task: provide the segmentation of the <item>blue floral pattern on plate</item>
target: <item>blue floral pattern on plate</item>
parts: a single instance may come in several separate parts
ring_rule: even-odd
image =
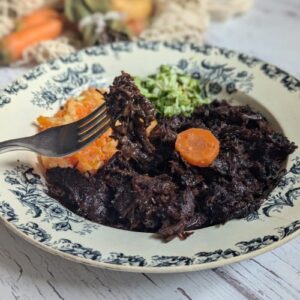
[[[7,87],[0,95],[0,107],[12,107],[16,101],[26,95],[25,99],[33,110],[43,111],[58,108],[68,97],[76,95],[82,90],[90,86],[103,87],[110,79],[110,67],[120,71],[125,63],[128,69],[135,64],[135,59],[130,60],[137,52],[141,52],[146,65],[153,64],[150,56],[160,57],[160,50],[175,58],[171,60],[166,56],[166,62],[178,66],[182,71],[190,74],[199,81],[208,96],[219,98],[225,96],[234,97],[237,91],[253,94],[256,88],[255,74],[278,87],[287,95],[295,95],[300,89],[300,81],[276,67],[244,54],[240,54],[231,50],[209,46],[201,46],[192,44],[149,41],[138,41],[134,43],[117,43],[106,46],[92,47],[37,67],[26,73],[23,77]],[[279,226],[270,228],[261,234],[251,234],[246,238],[241,238],[228,246],[204,248],[200,242],[198,252],[187,255],[169,255],[155,248],[150,256],[138,251],[122,251],[110,244],[110,238],[102,240],[103,246],[94,247],[91,240],[106,227],[79,217],[48,196],[45,181],[36,169],[32,169],[33,161],[27,162],[26,157],[12,166],[1,169],[0,181],[6,189],[0,192],[0,216],[24,236],[33,241],[71,257],[77,257],[84,261],[100,262],[102,266],[126,266],[126,270],[133,268],[143,268],[143,271],[150,267],[163,269],[171,267],[178,267],[188,272],[190,266],[199,266],[216,262],[230,261],[230,259],[248,257],[247,255],[280,243],[300,231],[300,220],[291,217]],[[260,222],[267,224],[272,218],[291,210],[299,209],[300,189],[300,157],[296,154],[290,162],[288,170],[279,183],[277,187],[263,204],[258,212],[236,222],[244,226],[260,226]],[[141,64],[135,67],[135,74],[145,67]],[[125,231],[118,232],[121,238],[129,233]],[[223,230],[224,226],[220,229],[208,228],[203,230]],[[192,237],[183,243],[189,243]],[[109,250],[104,246],[110,245]],[[0,114],[5,111],[0,109]],[[120,64],[121,68],[115,68]]]
[[[76,94],[80,88],[81,91],[83,87],[96,86],[101,87],[101,84],[99,84],[103,78],[103,74],[105,70],[99,63],[95,63],[90,67],[86,64],[82,64],[78,67],[71,68],[69,67],[65,70],[56,75],[50,80],[46,81],[45,87],[41,88],[39,91],[35,92],[32,101],[33,104],[43,108],[50,109],[52,105],[57,102],[61,105],[65,99]]]
[[[14,169],[5,171],[4,174],[5,182],[11,185],[10,191],[14,194],[21,204],[27,208],[26,214],[31,215],[33,219],[40,218],[43,222],[52,223],[52,228],[56,231],[71,231],[79,233],[81,236],[90,233],[93,229],[97,229],[99,225],[88,221],[74,214],[48,196],[47,193],[47,188],[43,179],[28,166],[20,164],[15,167]]]
[[[84,246],[79,243],[75,243],[68,239],[60,239],[57,241],[52,241],[52,236],[33,222],[29,222],[25,224],[21,224],[17,225],[18,230],[28,236],[31,236],[34,240],[49,246],[64,253],[73,255],[77,257],[102,262],[109,264],[116,265],[136,266],[143,267],[166,267],[185,266],[215,262],[222,259],[228,259],[250,253],[262,249],[287,237],[300,229],[300,220],[293,222],[287,226],[278,228],[276,235],[269,235],[252,239],[248,241],[241,241],[236,244],[236,249],[229,248],[224,250],[220,249],[208,252],[197,252],[193,257],[155,255],[148,261],[143,257],[139,255],[126,255],[122,253],[114,252],[110,252],[108,256],[104,257],[100,251]],[[6,211],[12,212],[14,216],[16,215],[8,203],[2,202],[0,206],[0,213],[2,216],[6,216]],[[15,221],[17,217],[14,217]]]

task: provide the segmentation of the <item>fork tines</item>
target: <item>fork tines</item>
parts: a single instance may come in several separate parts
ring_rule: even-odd
[[[105,103],[101,105],[89,115],[79,121],[78,122],[78,135],[79,139],[78,142],[81,143],[87,144],[89,143],[98,137],[106,131],[110,126],[110,120],[108,114],[107,116],[107,111]]]

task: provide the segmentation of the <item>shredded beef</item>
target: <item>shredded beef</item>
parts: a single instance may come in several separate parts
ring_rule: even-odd
[[[113,137],[118,140],[118,147],[121,151],[122,155],[125,159],[134,161],[136,166],[144,165],[150,167],[149,163],[153,160],[154,147],[150,142],[146,132],[146,129],[155,118],[155,110],[149,100],[142,95],[134,83],[133,78],[128,74],[123,71],[121,76],[115,78],[113,84],[110,88],[110,92],[105,97],[109,113],[111,117],[111,124],[113,131]]]
[[[201,106],[189,117],[181,115],[170,118],[156,116],[158,123],[148,137],[146,129],[155,118],[155,110],[149,101],[139,92],[130,74],[124,73],[115,79],[109,93],[105,96],[114,136],[118,141],[118,151],[107,164],[94,175],[82,174],[75,169],[67,168],[55,168],[48,170],[46,175],[49,186],[49,194],[76,213],[92,221],[124,229],[149,232],[156,232],[167,241],[177,236],[183,240],[189,235],[186,231],[226,222],[231,219],[244,217],[258,209],[269,192],[275,187],[283,172],[282,165],[288,155],[294,151],[296,146],[280,133],[275,132],[262,114],[254,111],[248,106],[233,106],[225,101],[219,102],[215,101],[210,104]],[[204,168],[194,167],[185,162],[175,150],[175,142],[178,133],[191,127],[209,129],[219,139],[221,147],[219,156],[210,167]]]

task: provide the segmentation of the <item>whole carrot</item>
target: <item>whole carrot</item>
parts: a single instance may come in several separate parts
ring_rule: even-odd
[[[18,21],[16,26],[17,30],[22,30],[31,27],[35,26],[42,23],[46,20],[52,18],[59,17],[59,16],[58,12],[54,9],[52,8],[46,7],[37,10],[26,16],[22,18]]]
[[[3,38],[0,42],[0,64],[6,64],[13,61],[20,59],[24,50],[30,46],[39,42],[53,39],[57,37],[62,33],[63,27],[63,20],[59,18],[54,18],[52,19],[46,20],[42,23],[34,27],[25,28],[25,29],[11,33],[11,34]]]

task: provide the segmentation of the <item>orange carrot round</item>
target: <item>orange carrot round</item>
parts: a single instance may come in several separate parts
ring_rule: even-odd
[[[191,128],[178,134],[175,145],[176,150],[180,153],[181,157],[190,164],[194,166],[203,167],[207,167],[211,165],[218,155],[220,148],[220,144],[216,137],[209,130],[198,128]]]
[[[24,29],[20,31],[14,32],[7,36],[3,38],[0,44],[0,60],[10,61],[14,61],[20,59],[24,50],[30,46],[39,42],[53,39],[57,37],[62,33],[63,27],[63,23],[62,19],[56,18],[46,20],[37,26]]]
[[[46,7],[35,11],[19,20],[17,23],[17,30],[21,30],[38,25],[45,22],[47,19],[59,17],[59,16],[58,12],[54,9],[52,8]]]

